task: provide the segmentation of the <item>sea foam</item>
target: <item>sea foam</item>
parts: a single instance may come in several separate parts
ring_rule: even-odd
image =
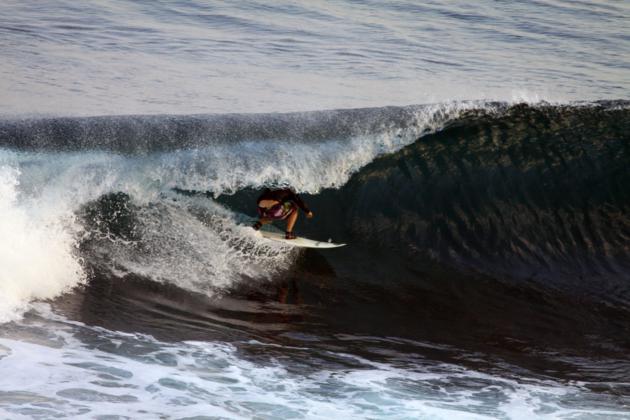
[[[20,205],[17,192],[19,171],[11,166],[0,166],[0,239],[0,294],[3,298],[0,302],[0,322],[6,322],[20,316],[31,300],[52,298],[83,282],[85,277],[83,269],[75,253],[75,240],[67,220],[59,219],[37,208],[26,209]]]

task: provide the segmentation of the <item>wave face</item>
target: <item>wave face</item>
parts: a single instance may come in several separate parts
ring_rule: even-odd
[[[588,279],[620,279],[622,290],[605,290],[628,303],[627,279],[630,274],[630,190],[627,186],[630,181],[630,114],[628,110],[597,106],[572,107],[568,106],[514,106],[503,115],[489,115],[484,111],[470,111],[438,133],[427,136],[398,152],[379,159],[361,170],[341,191],[337,197],[348,210],[343,216],[353,240],[369,241],[377,246],[392,247],[412,257],[419,256],[436,261],[492,274],[550,282],[569,289]],[[588,286],[591,293],[603,292],[601,281]]]

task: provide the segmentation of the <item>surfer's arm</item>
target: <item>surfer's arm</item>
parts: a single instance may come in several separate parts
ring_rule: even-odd
[[[290,194],[288,198],[295,203],[298,207],[304,211],[307,215],[312,213],[301,198],[296,194],[291,191],[289,191]]]

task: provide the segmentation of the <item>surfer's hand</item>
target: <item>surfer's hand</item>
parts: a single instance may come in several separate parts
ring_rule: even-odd
[[[314,215],[312,211],[309,211],[306,215],[309,219],[313,218]]]

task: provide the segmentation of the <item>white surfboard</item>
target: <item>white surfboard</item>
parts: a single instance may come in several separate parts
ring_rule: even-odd
[[[262,237],[271,240],[298,247],[313,248],[325,249],[326,248],[335,248],[344,246],[347,244],[341,244],[330,242],[321,241],[317,241],[305,238],[299,236],[294,239],[287,240],[284,233],[273,232],[263,231],[259,231]]]

